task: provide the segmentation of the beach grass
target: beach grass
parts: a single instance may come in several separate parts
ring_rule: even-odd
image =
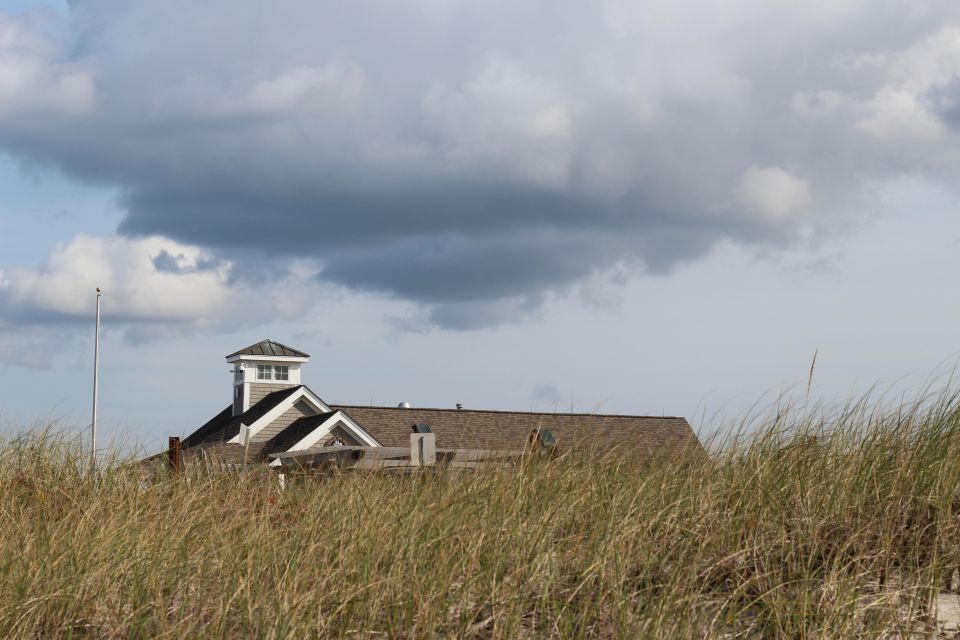
[[[958,587],[960,560],[960,416],[956,394],[948,393],[887,409],[865,400],[831,411],[780,407],[707,443],[707,454],[656,455],[642,461],[610,455],[527,456],[521,463],[500,468],[401,475],[354,472],[291,480],[283,492],[270,470],[149,475],[133,461],[115,457],[90,474],[77,440],[34,428],[0,441],[0,637],[19,638],[432,638],[864,638],[929,637],[937,632],[937,600]]]

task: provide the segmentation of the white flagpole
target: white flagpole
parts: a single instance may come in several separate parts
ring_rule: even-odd
[[[97,294],[96,301],[96,320],[95,343],[94,371],[93,378],[93,401],[91,431],[91,444],[90,459],[91,471],[95,470],[96,466],[96,439],[97,417],[98,389],[99,352],[100,338],[100,313],[101,291],[99,287],[96,290]]]

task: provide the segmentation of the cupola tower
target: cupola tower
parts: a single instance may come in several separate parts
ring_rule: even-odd
[[[240,415],[269,393],[300,384],[300,367],[308,361],[310,356],[300,351],[268,339],[226,356],[226,361],[233,365],[233,416]]]

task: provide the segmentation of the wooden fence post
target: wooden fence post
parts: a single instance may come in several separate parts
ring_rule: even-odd
[[[410,440],[411,454],[410,452],[411,466],[432,466],[436,464],[436,445],[435,434],[431,433],[410,433]]]
[[[179,474],[182,469],[182,462],[181,441],[179,437],[169,437],[168,442],[168,454],[170,467],[174,474]]]

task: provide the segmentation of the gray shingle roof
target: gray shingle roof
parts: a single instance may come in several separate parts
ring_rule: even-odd
[[[251,345],[225,357],[229,358],[239,355],[266,356],[299,357],[307,358],[311,356],[305,353],[269,339]]]
[[[548,429],[554,433],[559,448],[608,450],[616,449],[645,456],[655,453],[677,452],[690,447],[703,450],[688,421],[681,417],[663,417],[587,414],[534,413],[522,412],[349,406],[330,406],[335,410],[343,410],[385,447],[408,446],[413,423],[422,422],[429,424],[436,435],[437,446],[441,448],[496,449],[523,449],[536,428]]]
[[[182,440],[182,448],[192,447],[205,442],[220,440],[223,433],[233,419],[232,412],[232,403],[213,418]]]
[[[601,451],[616,450],[645,457],[653,455],[672,455],[691,448],[702,451],[702,447],[686,419],[677,417],[550,413],[354,406],[331,406],[332,411],[342,410],[381,444],[388,447],[407,447],[413,423],[429,423],[441,448],[492,449],[524,449],[536,428],[548,429],[557,437],[557,448]],[[223,444],[239,433],[241,423],[250,425],[301,387],[295,386],[269,394],[239,417],[231,417],[231,407],[227,408],[184,440],[184,449],[198,447],[219,455],[236,455],[243,447]],[[267,441],[251,448],[251,455],[261,457],[268,454],[287,450],[333,414],[327,413],[299,419]]]

